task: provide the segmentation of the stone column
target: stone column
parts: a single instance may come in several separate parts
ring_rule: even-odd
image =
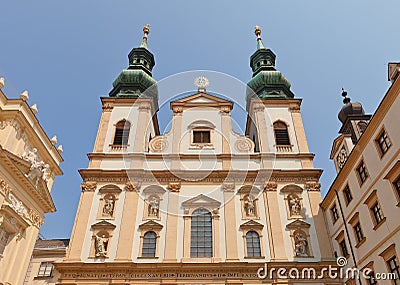
[[[97,188],[97,182],[85,182],[81,184],[82,190],[80,200],[78,207],[73,230],[71,236],[71,242],[68,249],[67,258],[68,261],[81,261],[81,257],[85,236],[88,231],[89,227],[88,223],[94,196],[95,189]]]

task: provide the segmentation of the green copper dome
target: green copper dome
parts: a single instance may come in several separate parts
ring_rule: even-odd
[[[132,49],[128,56],[129,61],[129,65],[127,69],[123,69],[113,83],[113,88],[108,95],[111,97],[128,97],[132,98],[145,97],[150,97],[154,99],[155,106],[158,106],[158,100],[157,81],[152,76],[152,70],[155,65],[154,55],[148,50],[147,38],[150,31],[148,24],[143,27],[144,35],[140,44],[139,47]]]
[[[249,104],[249,100],[254,97],[263,98],[276,98],[278,99],[293,98],[294,96],[290,89],[291,85],[288,79],[279,71],[275,67],[275,62],[276,56],[272,50],[266,48],[262,42],[261,37],[261,30],[259,26],[255,26],[255,33],[257,37],[257,50],[252,55],[250,59],[250,66],[253,72],[253,78],[247,83],[248,88],[246,96],[247,105]]]

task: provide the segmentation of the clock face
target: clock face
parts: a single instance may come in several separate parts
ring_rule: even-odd
[[[342,169],[347,159],[347,153],[344,147],[342,147],[342,148],[337,156],[337,162],[340,169]]]

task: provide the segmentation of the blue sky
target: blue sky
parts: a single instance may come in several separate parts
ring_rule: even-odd
[[[86,154],[92,151],[101,111],[99,97],[108,95],[112,82],[121,70],[127,66],[127,53],[140,43],[143,24],[150,23],[149,48],[155,55],[156,65],[152,75],[158,80],[179,72],[202,69],[223,72],[246,82],[252,77],[248,59],[256,47],[253,29],[256,24],[263,28],[262,37],[265,45],[277,54],[277,67],[292,82],[292,90],[298,98],[303,98],[302,114],[310,149],[315,155],[315,166],[324,170],[321,180],[324,194],[336,174],[329,158],[331,145],[340,127],[337,114],[342,105],[340,93],[342,85],[347,89],[352,100],[362,102],[365,110],[370,114],[375,110],[389,86],[387,79],[387,62],[400,60],[398,28],[398,14],[400,2],[395,0],[381,1],[356,0],[352,1],[242,1],[235,3],[231,1],[118,1],[90,0],[84,1],[23,0],[19,1],[2,1],[1,8],[0,76],[6,77],[6,96],[16,98],[25,89],[29,90],[30,104],[38,103],[40,121],[49,136],[56,134],[64,148],[63,176],[57,178],[52,193],[58,212],[47,215],[41,233],[47,238],[69,238],[79,198],[81,180],[77,170],[88,166]]]

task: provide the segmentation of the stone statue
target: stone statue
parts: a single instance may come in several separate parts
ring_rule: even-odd
[[[156,197],[152,197],[149,202],[149,216],[151,216],[158,217],[159,207],[159,202],[157,198]]]
[[[247,216],[254,216],[255,214],[255,207],[254,198],[250,195],[249,195],[245,198],[244,205],[245,211]]]
[[[105,215],[112,216],[113,214],[114,209],[114,205],[115,203],[113,198],[111,197],[107,197],[109,198],[105,198],[105,203],[103,208],[103,212]]]
[[[106,257],[107,253],[108,243],[108,238],[104,235],[100,236],[96,236],[95,243],[96,258],[97,257]]]
[[[50,166],[39,159],[36,147],[31,150],[26,150],[22,156],[23,157],[21,158],[30,163],[30,167],[29,171],[25,176],[32,180],[35,187],[37,187],[39,179],[42,178],[43,180],[47,180],[50,170]]]
[[[301,214],[301,206],[300,199],[296,196],[298,195],[291,195],[289,198],[288,203],[289,201],[290,212],[292,216],[300,216]]]
[[[295,240],[295,250],[296,256],[305,257],[309,256],[308,255],[307,250],[308,244],[306,238],[301,233],[297,233],[294,238]]]

